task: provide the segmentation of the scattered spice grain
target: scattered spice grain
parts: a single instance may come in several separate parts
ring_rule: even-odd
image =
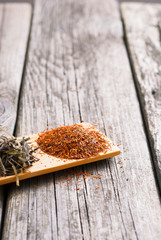
[[[57,180],[58,178],[58,182],[55,182],[55,183],[60,185],[60,189],[61,187],[62,189],[62,184],[64,184],[63,186],[67,186],[69,184],[73,184],[75,182],[76,187],[78,185],[76,184],[83,182],[83,179],[88,179],[89,182],[91,178],[96,178],[101,179],[101,175],[102,176],[99,172],[98,175],[92,175],[89,173],[81,171],[76,171],[76,173],[74,169],[68,169],[64,175],[63,177],[63,175],[59,177],[56,177]],[[75,188],[78,190],[80,190],[80,188]],[[100,188],[96,186],[96,189]],[[75,180],[73,181],[71,180]],[[75,181],[76,180],[76,183]]]
[[[98,178],[101,179],[101,177],[96,175],[95,177],[94,175],[94,178]]]

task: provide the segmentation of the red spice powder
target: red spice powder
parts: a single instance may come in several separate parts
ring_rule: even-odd
[[[37,143],[40,147],[41,150],[48,154],[59,158],[68,159],[79,159],[92,157],[97,155],[102,152],[102,153],[105,152],[111,148],[110,143],[107,142],[107,141],[100,132],[96,131],[94,127],[92,128],[84,128],[82,124],[73,124],[75,125],[62,127],[55,128],[51,130],[40,133],[38,139],[37,138]]]

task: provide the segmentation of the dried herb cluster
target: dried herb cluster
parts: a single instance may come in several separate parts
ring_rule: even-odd
[[[13,136],[1,127],[0,128],[0,129],[4,131],[10,135],[12,137],[8,138],[2,135],[0,138],[0,176],[5,176],[16,175],[16,185],[20,186],[19,185],[19,182],[18,173],[23,173],[24,169],[28,167],[36,160],[32,154],[35,150],[30,147],[29,142],[28,143],[29,138],[17,138]]]

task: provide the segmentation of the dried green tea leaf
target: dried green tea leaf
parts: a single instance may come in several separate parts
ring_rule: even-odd
[[[4,131],[5,133],[9,134],[10,137],[8,138],[4,136],[0,136],[0,176],[4,177],[5,176],[16,175],[16,185],[19,186],[19,181],[18,174],[23,172],[25,168],[30,167],[33,162],[38,160],[31,154],[37,150],[38,149],[34,149],[30,146],[28,140],[31,138],[17,138],[15,137],[0,126],[0,130]]]

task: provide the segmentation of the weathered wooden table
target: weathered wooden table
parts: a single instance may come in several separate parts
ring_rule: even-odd
[[[114,0],[84,0],[80,1],[68,0],[36,0],[34,8],[26,4],[0,4],[0,124],[8,130],[18,135],[24,135],[63,125],[78,123],[82,120],[95,124],[121,148],[122,154],[114,158],[75,168],[72,174],[67,170],[22,181],[18,189],[13,183],[0,188],[0,209],[1,239],[6,240],[44,239],[75,240],[79,239],[104,240],[136,239],[153,240],[161,240],[161,209],[160,200],[161,178],[161,131],[160,127],[161,117],[161,49],[160,39],[161,33],[161,4],[155,4],[123,3],[120,10],[118,2]],[[91,176],[85,179],[82,174],[77,178],[79,171],[86,172]],[[93,178],[98,174],[101,178]],[[70,181],[66,180],[68,174]]]

